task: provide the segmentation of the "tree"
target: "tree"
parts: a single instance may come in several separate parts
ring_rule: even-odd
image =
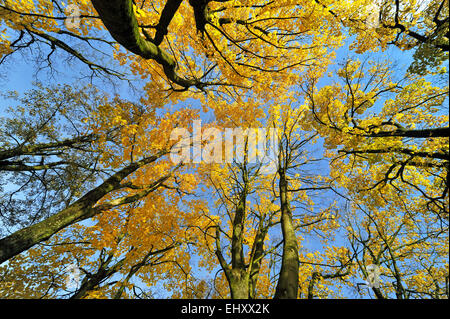
[[[257,289],[259,276],[266,256],[270,251],[265,243],[270,228],[278,223],[273,220],[278,213],[276,208],[267,201],[267,189],[270,189],[270,180],[262,172],[262,163],[250,163],[249,138],[248,133],[243,139],[245,144],[240,146],[242,154],[230,164],[225,167],[216,167],[208,175],[209,183],[214,188],[217,199],[218,214],[221,210],[225,211],[217,215],[219,221],[214,221],[206,230],[207,235],[209,228],[214,232],[210,235],[214,241],[214,251],[229,286],[230,295],[231,299],[254,299],[260,294]],[[236,155],[240,148],[236,147]],[[231,261],[226,261],[228,255]],[[262,205],[263,202],[270,205]]]
[[[335,203],[323,201],[319,207],[320,211],[315,213],[313,197],[317,197],[317,192],[326,191],[332,191],[329,178],[324,174],[313,174],[309,171],[319,170],[319,166],[314,167],[316,163],[320,163],[320,159],[316,159],[308,151],[307,145],[311,146],[317,139],[317,133],[307,131],[309,125],[304,125],[305,107],[292,108],[292,102],[288,103],[275,106],[271,111],[271,125],[280,128],[279,137],[278,157],[276,161],[277,171],[277,189],[276,196],[280,206],[280,221],[283,241],[282,246],[281,263],[278,281],[274,298],[296,298],[301,291],[300,280],[302,274],[299,241],[299,232],[309,232],[308,229],[312,226],[320,239],[320,232],[326,236],[331,236],[334,228],[338,226],[337,214],[332,213]],[[313,271],[308,295],[312,295],[312,287],[317,276]],[[300,207],[292,206],[298,202]],[[304,214],[299,213],[304,210]],[[297,211],[297,216],[293,215]]]
[[[391,64],[354,61],[347,61],[337,72],[341,81],[318,89],[314,84],[304,89],[311,112],[311,120],[322,130],[329,156],[332,160],[331,175],[336,178],[337,187],[344,189],[350,205],[350,211],[346,221],[349,244],[363,278],[368,276],[368,265],[380,267],[382,282],[381,287],[370,287],[377,298],[442,298],[446,296],[445,283],[449,265],[445,262],[448,227],[448,117],[443,111],[448,108],[445,103],[448,96],[448,86],[435,86],[423,78],[410,74],[399,80],[393,78],[393,69]]]
[[[375,265],[380,268],[380,275],[379,284],[369,287],[378,299],[391,298],[403,299],[418,298],[449,298],[445,285],[448,274],[448,265],[447,261],[448,249],[446,243],[448,239],[448,226],[444,226],[433,216],[426,211],[415,208],[414,204],[406,203],[403,211],[392,209],[394,205],[375,208],[370,207],[371,211],[367,211],[359,200],[354,207],[354,217],[350,219],[347,227],[349,240],[352,250],[356,258],[357,264],[363,278],[368,278],[368,265]],[[364,290],[359,293],[365,294]],[[356,212],[363,212],[357,215]]]
[[[423,198],[421,205],[426,205],[428,210],[432,211],[443,218],[448,220],[448,136],[450,131],[448,127],[448,116],[442,113],[447,108],[445,104],[448,94],[448,86],[434,86],[425,79],[407,74],[404,79],[394,80],[390,64],[364,63],[357,61],[349,61],[337,73],[342,81],[316,90],[312,84],[305,90],[312,112],[311,117],[322,129],[328,148],[336,151],[330,152],[329,156],[336,156],[333,167],[338,170],[334,175],[344,183],[354,183],[353,179],[341,173],[345,171],[367,181],[365,189],[381,190],[386,186],[395,188],[400,192],[407,188],[419,193]],[[371,165],[369,170],[364,170],[367,164]],[[381,112],[371,111],[378,109],[381,104]],[[363,188],[357,188],[354,192],[360,192]],[[381,196],[377,201],[383,201]]]
[[[0,196],[2,232],[0,243],[0,295],[6,298],[154,298],[161,288],[171,298],[342,298],[356,292],[358,297],[399,298],[448,298],[448,248],[448,115],[448,84],[444,78],[448,56],[448,1],[324,1],[318,0],[246,1],[173,0],[157,1],[79,1],[68,7],[61,1],[5,1],[0,1],[0,67],[7,68],[21,54],[43,82],[29,93],[15,96],[11,112],[2,119],[0,141],[0,178],[7,183]],[[264,173],[265,163],[249,147],[234,161],[223,162],[229,154],[209,139],[227,129],[277,129],[277,146],[272,145],[271,171]],[[173,153],[187,136],[189,148],[200,141],[203,162],[173,161]],[[386,62],[368,62],[386,48],[414,60],[406,71]],[[90,85],[52,87],[39,71],[48,70],[53,77],[69,65],[68,82],[79,81]],[[380,267],[382,286],[359,289],[373,267]],[[80,285],[70,290],[65,287],[69,264],[79,267]],[[357,55],[335,69],[332,64],[342,45]],[[198,141],[196,135],[198,119],[207,123],[209,133]],[[242,133],[247,148],[251,141],[267,144],[265,137]],[[134,91],[123,92],[117,84],[127,83]],[[181,128],[183,136],[172,139]],[[118,94],[110,96],[105,92],[111,89]]]
[[[2,262],[47,239],[60,230],[72,224],[92,217],[109,209],[133,202],[143,198],[155,190],[172,177],[173,173],[158,161],[168,154],[171,146],[169,133],[160,134],[166,129],[160,119],[152,117],[141,107],[116,99],[112,104],[103,104],[89,114],[92,118],[84,130],[88,129],[87,137],[97,137],[94,143],[104,151],[97,160],[99,168],[93,167],[97,179],[106,173],[104,181],[87,189],[85,194],[76,198],[70,198],[55,211],[47,213],[47,218],[21,229],[16,230],[11,234],[1,239],[1,258]],[[12,146],[4,151],[4,158],[10,160],[4,168],[9,169],[16,161],[23,165],[19,156],[30,155],[45,157],[40,165],[44,165],[47,159],[53,161],[55,156],[59,153],[67,157],[65,150],[79,140],[83,141],[83,137],[70,138],[57,142],[44,142],[27,146],[30,138],[26,137],[22,140],[16,138],[17,146]],[[131,175],[138,173],[140,169],[153,163],[162,166],[163,172],[155,179],[146,180],[144,185],[138,185],[125,179]],[[48,131],[52,132],[52,122],[44,116],[42,131],[42,138],[48,138]],[[177,122],[176,118],[182,114],[185,121],[190,111],[186,113],[181,111],[172,115],[174,120],[170,125]],[[34,172],[43,169],[47,170],[47,166],[55,166],[53,162],[42,167],[26,168]],[[146,137],[141,139],[139,144],[135,142],[138,132],[146,132]],[[99,204],[100,200],[115,193],[115,195],[110,201]],[[112,127],[115,132],[113,140],[108,135]],[[65,167],[67,162],[57,161],[58,166]],[[49,203],[51,207],[57,208],[58,201]],[[30,130],[20,133],[18,124],[18,134],[30,134]],[[154,122],[159,123],[159,127],[151,129]],[[91,147],[91,142],[88,138],[86,144]],[[168,121],[171,116],[167,116],[163,121]],[[71,102],[62,100],[57,103]],[[20,175],[22,170],[16,170]],[[82,155],[83,149],[78,150]],[[173,166],[174,171],[179,167]],[[40,107],[39,103],[33,107]],[[32,134],[39,132],[32,130]],[[32,201],[27,205],[34,205]],[[155,130],[161,130],[158,134]]]
[[[44,88],[42,84],[38,84],[37,88],[30,91],[20,98],[12,92],[10,96],[16,104],[10,108],[8,115],[2,118],[0,138],[1,142],[0,168],[2,180],[5,184],[11,179],[17,185],[14,189],[11,182],[9,191],[5,190],[1,200],[2,224],[6,227],[24,227],[41,220],[62,208],[83,192],[83,187],[89,187],[99,173],[96,168],[99,160],[99,155],[92,146],[97,136],[93,134],[86,133],[82,119],[87,117],[96,104],[105,99],[101,94],[91,87],[73,89],[68,86]],[[113,134],[113,130],[106,133],[110,139]]]

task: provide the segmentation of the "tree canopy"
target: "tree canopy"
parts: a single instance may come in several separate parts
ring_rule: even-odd
[[[157,0],[28,1],[0,0],[0,61],[1,75],[0,157],[0,298],[200,298],[259,298],[312,299],[317,298],[448,299],[449,143],[448,92],[449,0],[363,0],[351,1],[319,0]]]

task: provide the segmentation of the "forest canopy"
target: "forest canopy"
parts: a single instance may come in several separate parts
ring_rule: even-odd
[[[0,299],[37,298],[62,298],[149,299],[154,298],[229,299],[329,299],[352,298],[402,299],[449,299],[449,130],[448,104],[449,0],[188,0],[116,0],[32,1],[0,0]]]

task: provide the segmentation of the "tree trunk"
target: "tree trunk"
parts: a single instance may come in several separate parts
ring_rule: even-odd
[[[281,225],[283,237],[283,247],[282,264],[274,298],[287,299],[296,299],[298,292],[298,278],[299,268],[298,245],[288,198],[288,183],[283,169],[280,169],[279,174],[280,176],[279,185],[281,208]]]
[[[130,51],[146,59],[151,59],[162,65],[164,72],[168,79],[181,86],[188,87],[199,84],[197,81],[184,79],[178,76],[175,71],[176,67],[176,61],[165,51],[160,48],[157,44],[161,37],[159,35],[156,43],[141,36],[139,26],[133,10],[133,0],[111,0],[107,1],[101,0],[91,0],[92,3],[104,25],[111,35],[117,42]],[[179,1],[171,0],[171,5],[166,8],[169,14],[176,9]],[[164,26],[167,17],[167,27],[170,22],[171,18],[167,13],[165,18],[161,18],[161,26]]]
[[[231,271],[231,275],[229,279],[229,283],[231,294],[231,298],[234,299],[249,299],[249,276],[248,272],[244,269],[232,269]]]
[[[262,260],[264,256],[264,241],[268,231],[268,226],[265,227],[261,225],[258,230],[257,234],[256,234],[252,249],[250,265],[249,266],[249,299],[256,299],[256,288],[258,277],[260,271]]]

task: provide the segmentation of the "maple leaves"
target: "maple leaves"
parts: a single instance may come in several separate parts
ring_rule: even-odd
[[[364,67],[358,62],[350,62],[337,72],[343,80],[343,84],[338,83],[324,87],[318,91],[307,90],[313,116],[321,127],[326,127],[325,140],[330,149],[341,147],[338,151],[339,155],[335,162],[340,171],[335,173],[337,179],[345,178],[341,170],[353,171],[362,184],[372,181],[366,188],[367,190],[390,185],[394,187],[400,183],[406,183],[400,187],[412,188],[422,193],[429,200],[427,208],[446,214],[445,205],[445,195],[434,196],[430,194],[445,194],[447,187],[444,182],[446,174],[445,165],[448,154],[448,116],[442,113],[443,105],[448,95],[448,87],[433,86],[426,79],[409,76],[394,83],[389,66],[375,65],[368,68],[370,82],[365,82]],[[363,170],[366,164],[377,165],[369,171]],[[370,112],[380,104],[383,104],[380,112]],[[440,191],[430,189],[431,185],[439,185]],[[351,156],[351,161],[347,161],[347,156]],[[367,178],[362,179],[366,172]]]
[[[305,90],[312,111],[311,116],[316,119],[317,124],[325,129],[323,136],[330,151],[327,155],[334,157],[331,174],[340,185],[344,185],[352,199],[352,210],[356,217],[348,229],[349,240],[359,268],[365,275],[368,264],[381,265],[381,274],[395,279],[393,284],[372,288],[377,298],[406,298],[442,295],[446,291],[438,284],[437,290],[429,291],[416,288],[413,277],[426,281],[445,282],[445,275],[439,279],[432,273],[422,270],[408,270],[416,256],[411,252],[415,249],[424,252],[418,267],[445,269],[444,259],[448,251],[433,247],[440,247],[447,240],[448,198],[448,185],[446,181],[448,168],[448,115],[443,112],[448,94],[448,86],[434,86],[424,78],[411,75],[399,80],[393,80],[393,69],[387,65],[348,61],[337,73],[342,80],[317,90],[312,86]],[[424,227],[428,228],[426,232],[420,231]]]
[[[141,90],[139,95],[107,95],[92,84],[78,90],[65,86],[52,88],[41,85],[21,99],[12,117],[2,120],[0,166],[5,182],[13,176],[19,189],[1,189],[2,224],[13,228],[0,239],[1,247],[0,295],[6,298],[143,298],[154,297],[152,287],[163,286],[167,294],[176,298],[342,298],[354,292],[363,297],[392,298],[448,298],[448,155],[448,83],[442,80],[448,55],[448,1],[336,1],[332,0],[232,1],[78,1],[80,27],[66,29],[63,24],[68,14],[62,1],[0,1],[0,53],[0,67],[20,52],[57,71],[58,52],[73,59],[80,70],[87,70],[91,79],[126,79]],[[171,139],[174,129],[183,129],[187,136],[194,132],[193,121],[200,119],[216,129],[267,127],[277,129],[279,143],[272,159],[275,171],[265,173],[259,163],[248,163],[249,151],[231,163],[173,163],[168,155],[178,140]],[[409,69],[399,68],[388,62],[371,62],[373,51],[385,50],[394,44],[400,57],[410,54],[414,59]],[[380,268],[382,286],[357,291],[373,264]],[[70,290],[64,285],[70,263],[81,269],[79,286]],[[343,45],[357,55],[335,67],[336,50]]]

